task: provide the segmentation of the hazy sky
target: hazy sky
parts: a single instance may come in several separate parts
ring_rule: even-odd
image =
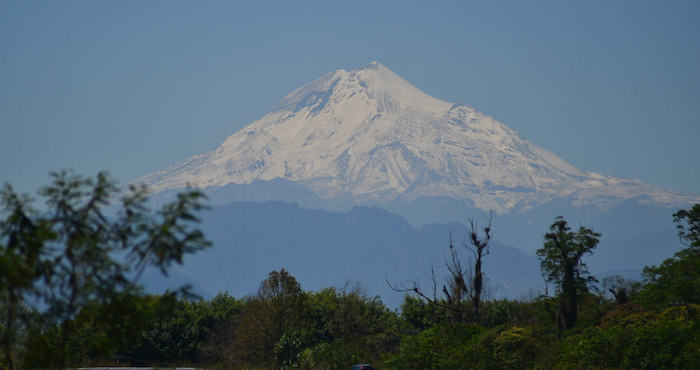
[[[700,194],[700,1],[352,1],[0,1],[0,183],[9,182],[22,192],[32,192],[48,181],[48,172],[66,167],[88,176],[105,169],[122,182],[130,180],[215,148],[229,135],[262,116],[286,94],[332,70],[362,68],[375,59],[432,96],[451,102],[461,101],[513,128],[526,138],[584,170],[642,180],[647,183]]]

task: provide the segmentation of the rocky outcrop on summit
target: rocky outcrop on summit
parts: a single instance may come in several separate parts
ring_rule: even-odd
[[[593,206],[605,210],[633,197],[649,203],[672,207],[700,201],[700,197],[646,185],[636,180],[628,180],[580,170],[548,151],[524,139],[508,127],[464,104],[451,104],[427,95],[379,63],[373,62],[367,67],[351,71],[340,70],[327,74],[289,94],[265,116],[230,136],[215,150],[188,159],[171,167],[136,180],[148,184],[154,192],[185,187],[188,183],[202,188],[283,179],[306,187],[329,204],[338,203],[381,206],[396,201],[407,203],[422,197],[448,197],[457,199],[472,207],[500,212],[523,212],[555,200],[566,199],[577,206]]]

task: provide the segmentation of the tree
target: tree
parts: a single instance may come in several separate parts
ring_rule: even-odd
[[[588,286],[596,279],[589,275],[586,264],[581,259],[586,253],[591,254],[597,246],[601,234],[581,226],[577,232],[572,232],[563,217],[559,216],[550,227],[550,232],[545,235],[544,246],[536,251],[541,261],[541,268],[547,282],[551,282],[555,285],[558,298],[558,305],[556,319],[558,328],[562,330],[572,329],[576,322],[578,314],[579,293],[588,292]]]
[[[674,221],[677,227],[681,242],[688,247],[679,251],[671,258],[665,260],[658,266],[645,267],[643,273],[645,285],[640,294],[639,300],[647,306],[661,307],[669,305],[686,305],[691,303],[700,304],[700,204],[696,204],[689,210],[680,210],[674,214]]]
[[[146,268],[153,267],[165,274],[172,263],[182,263],[184,255],[198,251],[209,246],[202,233],[192,225],[198,222],[196,213],[206,208],[202,201],[205,195],[197,190],[189,190],[179,193],[176,200],[153,212],[147,205],[147,189],[143,186],[130,186],[123,192],[106,173],[101,172],[94,178],[85,178],[68,171],[52,173],[53,182],[41,190],[40,194],[45,200],[45,210],[38,212],[31,209],[29,197],[16,194],[9,185],[2,192],[2,214],[7,215],[0,224],[0,288],[6,309],[2,311],[5,360],[9,367],[16,366],[11,347],[16,329],[12,323],[17,308],[24,298],[34,295],[46,306],[42,316],[57,327],[53,334],[52,349],[42,354],[56,356],[47,360],[52,366],[63,367],[66,363],[66,344],[74,329],[72,320],[87,306],[96,304],[108,307],[116,314],[131,297],[142,294],[138,279]],[[117,199],[121,200],[114,215],[106,211]]]
[[[605,277],[602,281],[602,287],[608,292],[612,294],[618,304],[624,304],[629,302],[631,298],[639,292],[641,285],[639,282],[626,279],[619,275],[612,275]]]
[[[312,368],[343,368],[349,363],[373,363],[378,361],[382,354],[393,351],[398,345],[399,331],[399,325],[398,316],[384,305],[378,296],[373,297],[367,296],[360,284],[351,285],[348,281],[341,289],[327,288],[310,295],[310,299],[313,322],[310,324],[317,335],[313,346],[307,346],[307,353],[315,359],[316,365]]]
[[[39,293],[35,283],[43,275],[47,262],[42,260],[44,252],[44,243],[53,237],[48,222],[34,220],[30,217],[34,211],[27,205],[31,200],[28,196],[16,194],[10,185],[5,185],[0,195],[2,202],[2,208],[5,218],[0,221],[0,303],[2,320],[0,324],[4,361],[8,368],[13,369],[17,366],[18,346],[21,339],[18,334],[23,332],[26,327],[22,319],[21,311],[26,311],[24,300]]]
[[[700,204],[696,204],[689,210],[680,210],[673,215],[679,234],[682,243],[691,249],[695,254],[700,254]]]
[[[306,296],[297,280],[283,268],[279,271],[272,271],[265,280],[261,283],[257,294],[249,299],[244,306],[242,315],[238,318],[234,332],[233,348],[233,354],[234,363],[226,366],[239,366],[268,367],[273,366],[275,358],[275,347],[285,333],[299,329],[303,326],[303,322],[308,304]]]
[[[478,227],[473,219],[469,219],[471,229],[470,236],[470,240],[472,247],[466,245],[464,246],[474,254],[474,273],[472,282],[473,286],[471,292],[471,296],[473,307],[474,321],[479,324],[480,320],[480,306],[484,285],[482,267],[482,258],[490,253],[489,247],[488,245],[491,238],[491,225],[492,217],[491,213],[487,219],[488,223],[482,230],[484,235],[482,239],[478,236]]]
[[[240,313],[242,303],[226,293],[220,293],[209,301],[182,298],[171,303],[171,297],[167,295],[152,298],[156,304],[157,313],[142,332],[138,343],[121,353],[125,358],[139,359],[142,363],[132,363],[132,365],[186,365],[193,365],[211,360],[214,348],[206,343],[209,337],[233,316]]]
[[[465,242],[463,246],[473,254],[474,258],[469,260],[469,265],[464,264],[453,242],[453,236],[450,232],[449,252],[450,250],[449,260],[446,259],[445,265],[449,273],[446,279],[446,284],[441,287],[444,298],[439,298],[434,266],[431,270],[432,295],[422,290],[418,281],[412,281],[408,286],[404,284],[400,285],[388,283],[393,290],[401,292],[412,292],[426,300],[433,306],[441,307],[450,312],[453,322],[466,322],[468,314],[468,303],[471,303],[471,320],[476,323],[480,323],[481,317],[480,307],[484,296],[484,274],[482,270],[483,258],[490,253],[489,244],[491,237],[491,230],[492,214],[486,217],[487,225],[481,229],[483,235],[479,236],[479,224],[470,217],[469,221],[470,226],[469,237],[470,245]]]
[[[433,326],[414,335],[404,337],[396,354],[390,357],[387,364],[387,368],[406,369],[452,369],[475,368],[495,368],[495,366],[489,366],[485,364],[485,353],[479,353],[479,340],[484,333],[485,329],[477,325],[466,325],[462,323],[441,323]]]

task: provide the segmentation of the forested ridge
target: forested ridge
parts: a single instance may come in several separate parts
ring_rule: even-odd
[[[105,173],[87,179],[66,171],[53,174],[53,182],[41,190],[42,208],[33,210],[33,199],[15,192],[9,184],[2,188],[0,217],[0,369],[126,365],[137,366],[191,366],[211,368],[264,368],[345,369],[356,363],[370,363],[377,369],[536,368],[695,368],[700,362],[700,204],[673,214],[683,249],[658,265],[645,267],[642,281],[632,281],[619,276],[594,277],[587,271],[586,260],[605,236],[583,226],[573,230],[564,218],[555,218],[549,230],[542,230],[543,245],[537,252],[543,277],[542,289],[518,300],[494,299],[481,265],[489,265],[491,231],[499,227],[488,217],[484,220],[468,219],[472,230],[467,241],[454,240],[445,247],[445,264],[424,267],[434,272],[430,281],[386,281],[405,299],[399,308],[391,311],[379,298],[367,295],[360,281],[308,292],[284,269],[271,272],[252,295],[237,298],[223,292],[208,301],[194,296],[186,287],[158,295],[144,293],[140,279],[144,270],[153,268],[164,274],[187,255],[211,246],[197,227],[199,212],[207,208],[203,193],[190,188],[156,211],[149,208],[146,188],[119,189]],[[117,207],[114,215],[107,215],[106,207]]]

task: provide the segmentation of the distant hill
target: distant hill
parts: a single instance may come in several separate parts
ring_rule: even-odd
[[[225,290],[237,297],[255,293],[259,284],[270,271],[285,268],[296,277],[306,290],[317,290],[328,286],[343,287],[347,282],[363,284],[371,295],[379,295],[390,307],[397,307],[404,295],[391,290],[385,280],[400,283],[418,279],[424,287],[429,288],[431,264],[436,268],[440,284],[446,271],[442,266],[447,258],[450,231],[465,263],[469,260],[470,253],[460,245],[466,241],[466,228],[460,224],[430,224],[419,228],[412,226],[403,218],[379,208],[357,207],[344,213],[302,208],[295,204],[279,202],[240,202],[225,206],[217,206],[203,215],[203,231],[214,243],[215,247],[188,257],[184,266],[173,268],[176,282],[190,281],[206,297]],[[519,298],[544,289],[537,257],[493,240],[490,253],[484,260],[484,270],[496,298]],[[624,270],[651,263],[657,263],[672,253],[671,249],[656,244],[659,239],[655,236],[647,239],[628,241],[624,243],[601,244],[594,257],[587,259],[593,272]],[[147,284],[153,289],[168,285],[154,277]],[[638,255],[627,255],[630,245],[646,252]],[[502,233],[502,226],[495,219],[492,232],[496,235]]]

